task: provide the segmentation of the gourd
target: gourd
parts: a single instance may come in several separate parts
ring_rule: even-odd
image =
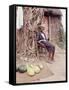
[[[34,68],[34,71],[36,74],[40,73],[40,68],[37,66],[32,67]]]
[[[27,65],[27,74],[30,76],[34,76],[35,74],[34,69],[29,65]]]
[[[19,72],[22,73],[26,72],[27,70],[27,69],[26,65],[20,65],[19,68]]]
[[[19,64],[16,64],[16,72],[20,71],[19,70]]]
[[[35,65],[31,65],[31,66],[36,74],[40,73],[40,68],[39,67]]]
[[[39,68],[42,69],[43,69],[43,65],[42,64],[38,64]]]

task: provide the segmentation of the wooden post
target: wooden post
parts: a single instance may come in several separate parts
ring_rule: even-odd
[[[48,24],[48,37],[51,42],[51,17],[49,15]]]

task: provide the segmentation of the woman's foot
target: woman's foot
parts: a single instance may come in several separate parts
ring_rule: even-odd
[[[55,61],[54,58],[51,58],[51,61]]]
[[[53,61],[49,59],[50,60],[46,60],[46,62],[52,64],[53,62]]]

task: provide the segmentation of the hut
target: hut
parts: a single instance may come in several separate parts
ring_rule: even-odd
[[[16,30],[16,50],[17,54],[20,53],[22,53],[22,55],[27,56],[33,57],[38,56],[38,49],[37,44],[35,31],[37,31],[38,24],[39,25],[45,26],[43,27],[45,28],[44,31],[48,40],[51,42],[58,44],[59,42],[63,42],[63,27],[61,21],[62,14],[60,9],[49,8],[45,8],[29,7],[23,7],[23,25],[20,30]]]

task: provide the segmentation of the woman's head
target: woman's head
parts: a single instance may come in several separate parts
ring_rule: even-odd
[[[37,31],[43,32],[44,28],[44,27],[40,25],[40,27],[39,25],[37,29],[39,30]]]

